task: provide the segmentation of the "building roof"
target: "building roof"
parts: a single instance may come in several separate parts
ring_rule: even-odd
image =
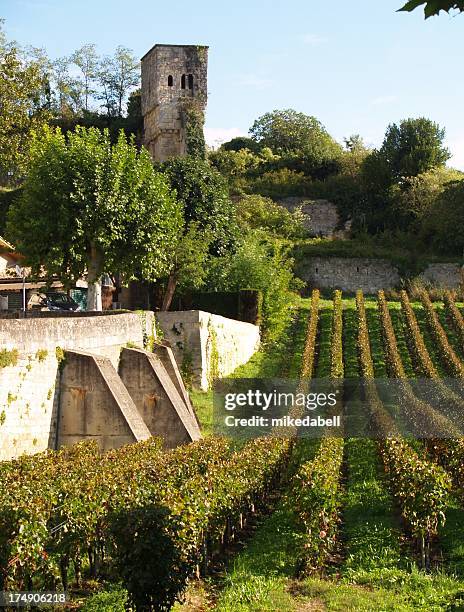
[[[0,236],[0,247],[2,248],[6,248],[10,250],[14,250],[14,249],[13,245],[12,245]]]
[[[188,48],[200,48],[209,49],[209,45],[193,45],[163,44],[157,43],[148,51],[142,56],[141,61],[152,52],[155,48],[162,47],[169,47]]]

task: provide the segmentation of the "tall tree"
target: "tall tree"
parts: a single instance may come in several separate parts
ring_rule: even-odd
[[[234,242],[236,225],[233,206],[229,198],[227,185],[223,177],[203,159],[188,156],[180,158],[174,158],[164,163],[162,168],[183,207],[184,221],[183,235],[178,251],[169,271],[163,303],[163,310],[168,310],[179,282],[186,284],[188,270],[205,262],[208,253],[214,256],[224,254]],[[204,277],[198,269],[190,286],[198,287]]]
[[[450,157],[450,152],[444,145],[445,130],[436,123],[426,118],[410,119],[403,120],[398,124],[392,124],[388,126],[380,152],[380,156],[386,163],[394,181],[400,181],[406,177],[416,176],[433,168],[443,166]]]
[[[85,111],[89,111],[89,100],[95,92],[94,87],[93,87],[97,77],[99,62],[99,58],[97,54],[95,44],[86,44],[72,54],[70,61],[80,69],[82,76],[81,76],[83,99],[83,107]]]
[[[10,209],[8,216],[8,233],[37,275],[44,267],[49,276],[58,275],[67,287],[86,274],[89,285],[88,306],[90,310],[101,310],[101,288],[100,279],[102,274],[118,272],[127,280],[135,278],[154,280],[168,271],[182,221],[181,208],[173,196],[165,177],[155,171],[148,153],[144,148],[140,151],[121,133],[118,142],[111,147],[108,131],[102,132],[98,129],[78,127],[65,137],[59,129],[46,128],[31,141],[30,165],[22,196]]]
[[[19,182],[25,169],[27,148],[31,131],[45,123],[49,116],[47,109],[43,103],[44,83],[44,77],[38,62],[27,62],[21,58],[15,47],[5,43],[0,45],[0,174],[4,182],[11,183]]]
[[[343,151],[342,147],[330,136],[323,126],[315,117],[304,114],[291,109],[284,109],[267,113],[256,120],[250,130],[251,137],[258,142],[261,147],[268,147],[275,153],[281,156],[278,167],[285,167],[298,172],[302,172],[314,178],[323,179],[339,170],[339,160]]]
[[[112,100],[111,104],[115,106],[116,115],[120,117],[123,115],[123,106],[130,92],[135,88],[139,86],[140,80],[140,64],[131,50],[122,46],[118,46],[114,54],[111,58],[105,58],[103,65],[100,71],[100,83],[107,89],[108,97],[105,96],[105,100]]]
[[[302,151],[310,147],[331,144],[336,144],[319,121],[315,117],[290,109],[284,109],[267,113],[256,120],[249,131],[253,139],[263,146],[267,146],[275,152],[283,152]]]
[[[55,97],[55,112],[62,118],[78,114],[82,107],[82,83],[71,74],[69,69],[71,62],[69,57],[56,58],[52,65],[52,77],[54,85]]]

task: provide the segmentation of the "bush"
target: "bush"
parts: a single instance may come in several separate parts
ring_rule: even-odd
[[[311,180],[301,172],[297,172],[286,168],[282,168],[277,170],[272,170],[264,173],[253,181],[252,186],[253,192],[257,193],[264,196],[275,198],[279,198],[295,196],[305,196],[310,195],[311,189]]]
[[[240,199],[235,206],[239,224],[243,226],[247,229],[262,229],[277,237],[288,238],[303,238],[307,233],[303,224],[306,216],[299,210],[292,212],[277,204],[272,200],[263,196],[257,195],[247,195]]]
[[[259,231],[251,232],[242,239],[235,253],[219,258],[212,259],[207,284],[210,291],[237,291],[243,289],[255,289],[263,292],[263,329],[267,339],[271,340],[277,336],[287,323],[290,316],[290,308],[292,301],[292,291],[302,287],[303,283],[295,279],[293,273],[293,260],[287,256],[285,248],[279,243],[271,244]]]

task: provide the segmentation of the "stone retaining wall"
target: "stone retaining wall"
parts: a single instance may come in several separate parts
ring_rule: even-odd
[[[171,345],[177,362],[181,367],[185,379],[190,377],[193,385],[204,390],[210,388],[213,378],[226,376],[233,371],[240,365],[245,364],[259,348],[260,338],[259,327],[252,324],[230,319],[198,310],[188,311],[160,312],[156,316],[165,338]]]
[[[308,257],[305,261],[299,263],[297,273],[303,280],[307,282],[308,288],[333,289],[340,289],[347,292],[353,293],[360,288],[364,293],[375,293],[381,289],[393,289],[401,286],[402,280],[399,271],[390,261],[383,259],[330,257]],[[434,263],[428,265],[425,271],[416,278],[422,282],[433,287],[455,289],[462,287],[464,281],[463,274],[463,269],[459,264],[447,263]]]
[[[6,459],[26,453],[34,453],[56,445],[56,418],[59,402],[59,360],[63,349],[80,349],[108,357],[116,368],[121,348],[128,344],[143,347],[143,337],[153,326],[153,314],[148,312],[144,318],[134,312],[107,316],[92,316],[20,319],[0,319],[0,350],[18,350],[18,364],[0,368],[0,460]]]

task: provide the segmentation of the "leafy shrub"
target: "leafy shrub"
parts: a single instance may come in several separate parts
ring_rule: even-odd
[[[250,232],[241,241],[235,253],[229,254],[224,257],[212,259],[207,286],[212,291],[237,291],[243,289],[253,289],[261,291],[263,295],[263,328],[268,340],[275,338],[288,322],[292,300],[292,290],[299,288],[303,285],[293,277],[293,261],[287,255],[283,246],[278,243],[270,244],[260,232]]]
[[[272,199],[257,195],[247,195],[238,200],[236,207],[236,211],[239,224],[246,229],[260,229],[269,233],[276,237],[289,238],[303,238],[307,233],[303,225],[306,218],[301,209],[291,212],[282,206],[275,203]]]

